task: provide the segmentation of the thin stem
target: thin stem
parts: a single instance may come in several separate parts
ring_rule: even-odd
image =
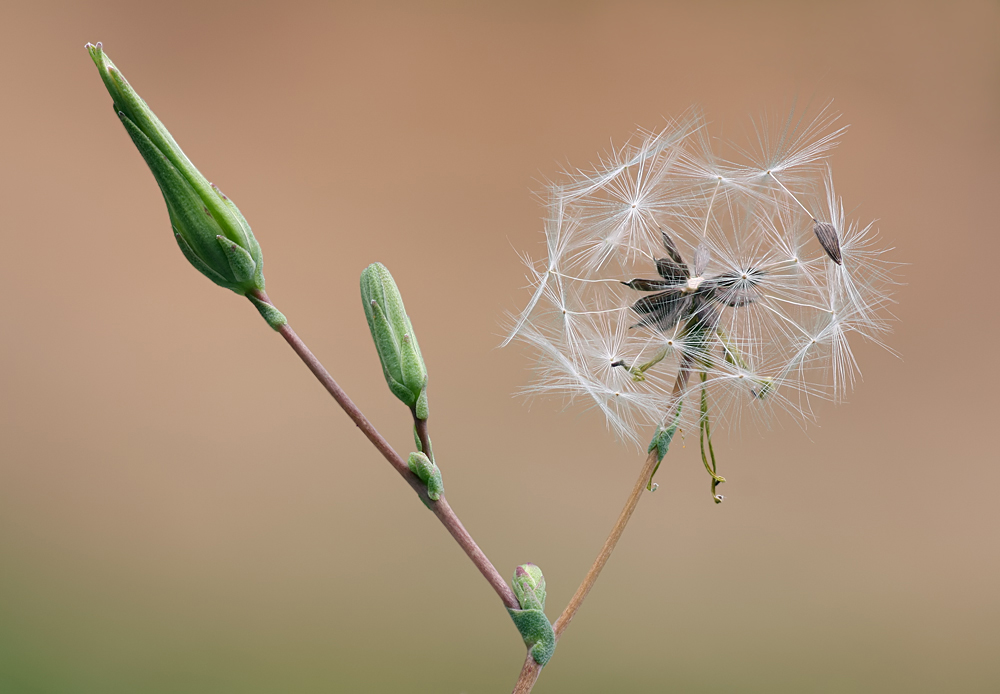
[[[560,637],[574,617],[593,586],[616,546],[640,499],[643,491],[647,485],[659,461],[655,446],[646,459],[633,489],[610,534],[590,570],[564,610],[553,626],[556,638]],[[529,651],[512,694],[526,694],[530,692],[542,669],[534,660]]]
[[[767,174],[771,176],[771,177],[806,213],[811,219],[814,219],[813,215],[781,181],[774,176],[773,172],[767,170]]]
[[[527,654],[518,679],[511,694],[529,694],[538,678],[543,667],[536,663],[529,649]]]
[[[409,469],[407,462],[396,452],[340,387],[329,373],[289,325],[285,324],[278,331],[323,386],[376,448],[414,490],[437,517],[490,584],[507,608],[520,609],[513,592],[461,523],[443,495],[436,502],[429,499],[425,485]],[[253,294],[257,299],[273,305],[264,291],[258,291]]]
[[[428,430],[427,420],[418,418],[415,407],[410,409],[413,417],[415,433],[421,447],[422,452],[427,455],[432,462],[435,462]]]
[[[648,456],[640,472],[633,489],[597,558],[569,603],[553,626],[557,639],[568,626],[593,586],[616,546],[639,501],[653,471],[658,461],[658,453],[655,447]]]
[[[719,176],[709,204],[702,235],[704,239],[707,238],[707,231],[715,198],[723,177]]]

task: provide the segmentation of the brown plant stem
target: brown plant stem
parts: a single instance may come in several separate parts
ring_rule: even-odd
[[[330,374],[289,325],[285,323],[278,331],[313,374],[375,447],[406,481],[441,522],[493,588],[506,607],[516,609],[520,607],[511,589],[465,528],[443,495],[436,502],[429,499],[425,485],[410,471],[407,463],[390,445],[340,387]],[[253,294],[257,299],[274,306],[265,292],[259,290]]]
[[[425,453],[432,462],[435,462],[428,430],[427,419],[418,419],[415,407],[410,409],[413,417],[415,432],[423,453]]]
[[[569,625],[593,586],[616,546],[638,503],[658,463],[658,450],[654,447],[647,457],[634,486],[609,536],[583,581],[560,616],[553,625],[557,641]],[[527,655],[518,680],[512,694],[526,694],[531,691],[543,668],[536,663],[529,651]]]

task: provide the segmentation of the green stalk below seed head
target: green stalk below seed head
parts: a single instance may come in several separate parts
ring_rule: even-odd
[[[380,263],[373,263],[362,272],[360,280],[361,295],[367,320],[388,386],[395,396],[414,411],[415,416],[422,421],[428,418],[426,387],[427,383],[427,372],[411,322],[406,313],[400,293],[391,275],[385,266]]]
[[[114,108],[129,135],[150,169],[164,197],[177,243],[188,261],[203,274],[217,284],[243,295],[264,289],[262,254],[247,222],[236,206],[197,170],[164,126],[103,51],[101,43],[86,46],[113,101]]]

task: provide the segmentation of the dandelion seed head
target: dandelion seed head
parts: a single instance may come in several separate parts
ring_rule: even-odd
[[[763,423],[782,410],[802,421],[812,419],[814,400],[841,400],[861,375],[851,345],[858,337],[879,343],[890,326],[894,264],[887,261],[874,226],[847,220],[826,158],[845,131],[828,107],[815,118],[754,121],[755,140],[750,147],[729,146],[738,155],[731,160],[715,153],[704,119],[694,111],[656,131],[640,131],[631,141],[606,153],[593,168],[570,170],[542,196],[548,209],[544,224],[547,258],[537,265],[526,260],[531,298],[515,319],[507,343],[516,336],[533,347],[537,355],[536,379],[524,391],[530,395],[560,393],[567,401],[599,409],[618,438],[643,445],[650,429],[680,415],[682,427],[697,421],[703,391],[711,398],[713,413],[737,426],[747,414]]]

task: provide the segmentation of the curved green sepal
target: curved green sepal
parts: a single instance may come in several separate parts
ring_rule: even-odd
[[[212,281],[218,285],[232,290],[231,284],[223,277],[214,271],[197,256],[183,236],[175,230],[174,233],[175,239],[183,254],[192,266]]]
[[[216,193],[236,219],[248,243],[250,254],[255,261],[254,285],[262,291],[265,287],[265,282],[263,274],[263,263],[262,252],[259,244],[250,229],[249,224],[236,205],[219,188],[216,184],[210,183],[211,189]]]
[[[274,330],[278,330],[287,323],[286,317],[277,309],[274,306],[248,294],[247,297],[257,309],[261,315]]]
[[[539,609],[516,610],[508,608],[508,612],[521,635],[532,657],[537,664],[543,666],[547,664],[555,650],[556,642],[555,634],[552,626],[545,614]]]
[[[410,333],[404,333],[401,340],[400,349],[400,362],[403,384],[412,392],[421,392],[427,383],[427,374],[414,339]]]
[[[414,408],[414,412],[416,417],[421,420],[427,420],[429,416],[429,410],[426,387],[421,390]]]
[[[384,376],[391,391],[399,400],[411,407],[415,405],[417,396],[402,383],[402,371],[398,354],[395,347],[395,340],[393,330],[378,301],[373,299],[371,303],[371,317],[369,321],[371,331],[383,369]]]
[[[240,247],[239,245],[222,235],[217,235],[216,239],[225,254],[236,281],[240,283],[249,283],[253,281],[256,275],[256,264],[249,252]]]
[[[399,395],[393,385],[405,388],[402,383],[402,372],[393,327],[389,322],[383,308],[377,299],[371,299],[369,319],[370,328],[383,369],[386,378],[397,397],[413,397],[409,391],[405,391],[405,395]]]
[[[653,491],[653,479],[668,450],[673,437],[677,430],[680,417],[680,411],[678,407],[678,411],[675,416],[672,423],[666,428],[658,427],[648,447],[647,452],[652,453],[655,449],[657,453],[657,463],[650,476],[647,486],[647,490]]]
[[[427,455],[421,452],[411,453],[408,460],[408,468],[427,486],[427,493],[429,498],[434,501],[438,501],[444,493],[443,480],[439,468],[429,459]]]

